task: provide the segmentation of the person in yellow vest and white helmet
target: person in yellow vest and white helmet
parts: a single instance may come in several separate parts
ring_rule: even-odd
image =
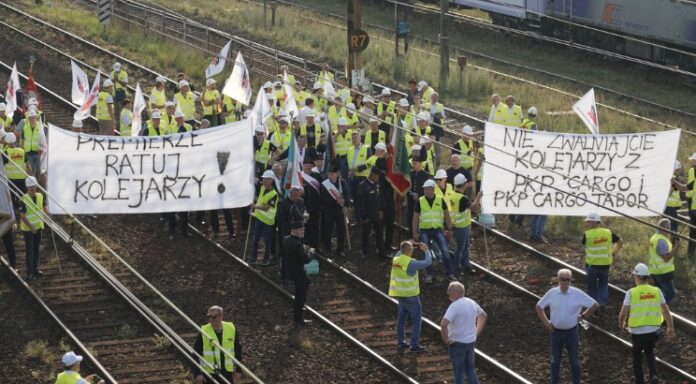
[[[425,80],[421,80],[417,85],[417,89],[420,95],[420,100],[424,102],[431,100],[431,96],[435,91]]]
[[[413,258],[414,243],[410,241],[404,241],[400,243],[399,252],[393,257],[388,295],[398,300],[398,310],[396,331],[397,343],[397,350],[402,351],[409,347],[405,340],[405,328],[407,316],[411,320],[412,328],[410,346],[410,352],[422,352],[426,350],[419,342],[422,319],[422,307],[420,299],[419,270],[430,267],[432,263],[432,252],[425,242],[416,243],[425,256],[424,260],[418,260]]]
[[[621,249],[623,245],[623,240],[609,229],[605,228],[601,226],[601,216],[596,213],[589,213],[585,220],[585,225],[586,229],[581,242],[584,248],[587,278],[587,293],[601,305],[606,305],[608,302],[608,289],[609,269],[613,262],[613,259]]]
[[[404,128],[407,134],[414,132],[416,124],[415,109],[409,105],[409,101],[405,98],[401,98],[397,105],[397,114],[396,119],[400,126]]]
[[[461,166],[471,172],[473,168],[474,163],[473,144],[474,143],[473,138],[474,132],[472,127],[466,124],[461,131],[463,135],[453,146],[452,153],[461,155],[460,158]]]
[[[176,108],[175,104],[171,101],[165,101],[165,109],[163,114],[162,112],[162,121],[161,123],[166,129],[169,133],[176,133],[176,126],[174,114],[175,114]]]
[[[341,168],[341,176],[346,180],[348,180],[348,172],[349,170],[347,156],[349,148],[350,150],[352,139],[352,131],[346,127],[348,123],[344,116],[337,119],[338,131],[334,135],[336,159]]]
[[[462,272],[476,273],[470,261],[470,254],[469,250],[471,221],[472,213],[476,213],[480,207],[481,192],[480,190],[472,203],[466,195],[468,179],[462,174],[457,174],[454,178],[454,191],[450,197],[453,226],[453,235],[456,245],[453,262],[455,276]]]
[[[360,135],[358,131],[351,130],[351,145],[346,154],[346,158],[348,170],[348,179],[352,197],[357,195],[357,189],[359,184],[368,177],[370,170],[367,165],[367,161],[371,154],[370,150],[367,146],[362,144]]]
[[[369,129],[366,131],[364,139],[364,144],[374,151],[375,145],[378,143],[382,143],[386,144],[386,134],[383,130],[379,129],[379,120],[375,118],[370,118],[369,123]]]
[[[538,126],[534,120],[536,118],[537,114],[537,108],[535,107],[530,107],[528,110],[527,117],[523,119],[522,123],[520,124],[520,128],[531,130],[535,131],[538,130]]]
[[[184,80],[180,80],[178,84],[179,92],[176,93],[173,100],[177,108],[181,110],[184,114],[184,119],[189,125],[194,126],[195,122],[196,102],[199,100],[190,89],[190,85],[188,81]]]
[[[141,131],[141,136],[162,136],[167,135],[171,132],[162,124],[162,116],[159,110],[155,110],[151,113],[150,120],[147,124],[145,129]]]
[[[426,136],[430,136],[431,132],[431,126],[429,125],[430,121],[430,113],[423,111],[425,112],[419,112],[416,116],[416,125],[414,128],[414,133],[418,136],[422,137]]]
[[[47,204],[42,193],[37,191],[38,181],[34,176],[28,176],[25,181],[27,192],[22,196],[18,209],[20,213],[20,228],[24,237],[26,249],[26,258],[27,276],[26,280],[30,281],[43,275],[43,273],[38,269],[40,244],[44,226],[44,214],[48,214],[47,208]]]
[[[375,100],[370,96],[365,96],[362,102],[362,105],[359,111],[360,118],[364,121],[362,122],[369,124],[370,119],[374,117],[376,112],[375,107]]]
[[[424,196],[420,197],[418,202],[415,206],[412,224],[413,235],[413,239],[417,241],[419,239],[424,243],[428,244],[432,241],[439,249],[442,257],[447,278],[451,281],[457,280],[453,273],[451,259],[446,235],[443,229],[452,230],[452,222],[448,203],[444,198],[436,196],[435,189],[437,188],[436,183],[432,180],[427,180],[423,185]],[[433,283],[433,271],[430,266],[427,270],[426,283]]]
[[[33,106],[27,111],[25,122],[22,127],[18,131],[21,140],[20,145],[24,150],[26,160],[32,175],[37,176],[40,174],[40,165],[43,152],[42,148],[45,143],[45,136],[43,130],[44,128],[39,119],[39,113]]]
[[[354,130],[360,130],[360,120],[358,115],[356,112],[356,106],[352,103],[348,103],[345,108],[345,116],[348,123],[348,128]]]
[[[395,119],[396,109],[396,102],[391,99],[391,91],[387,88],[383,88],[381,92],[381,100],[377,104],[376,114],[380,121],[380,129],[386,132],[390,131],[390,125],[394,123]]]
[[[322,69],[317,75],[316,80],[323,88],[325,80],[326,81],[333,82],[334,78],[334,74],[332,73],[328,64],[324,63],[323,65],[322,63]]]
[[[656,286],[660,288],[667,304],[669,304],[676,294],[673,280],[675,268],[674,263],[674,257],[678,252],[681,243],[677,240],[673,247],[673,244],[669,237],[670,219],[664,218],[657,223],[659,228],[655,234],[650,238],[649,247],[649,260],[648,262],[650,274]]]
[[[158,76],[156,79],[155,87],[153,87],[150,94],[149,103],[149,113],[156,109],[162,111],[164,110],[166,101],[167,101],[166,94],[165,85],[166,79],[162,76]]]
[[[3,160],[5,167],[5,174],[13,186],[19,191],[20,195],[26,193],[25,181],[30,170],[25,161],[25,154],[23,149],[15,147],[16,141],[16,136],[12,133],[5,133],[4,138],[5,146]],[[15,194],[11,194],[12,200],[15,208],[19,202],[19,198]]]
[[[505,103],[500,103],[496,109],[494,119],[494,123],[514,127],[519,127],[522,122],[523,117],[521,107],[515,104],[515,100],[512,95],[508,95],[505,100]]]
[[[203,106],[203,116],[210,121],[212,127],[219,125],[221,123],[218,118],[218,114],[221,110],[221,97],[219,92],[217,89],[217,83],[215,79],[210,78],[206,80],[206,87],[202,93],[201,92],[200,100]]]
[[[6,113],[6,108],[7,108],[5,103],[0,103],[0,128],[1,128],[9,132],[11,127],[14,127],[14,122],[12,116],[8,116]]]
[[[259,194],[254,205],[252,207],[252,214],[254,217],[254,223],[251,253],[247,259],[248,264],[256,264],[258,251],[259,242],[262,236],[264,237],[265,255],[261,263],[268,266],[274,254],[273,231],[275,227],[276,215],[279,198],[278,192],[275,188],[275,174],[270,170],[266,170],[262,176],[262,184],[259,188]]]
[[[434,148],[433,147],[433,143],[430,137],[425,136],[421,136],[419,144],[421,147],[420,157],[423,164],[423,169],[430,174],[435,176],[436,169]]]
[[[272,144],[276,147],[279,152],[285,152],[289,147],[291,141],[292,133],[288,127],[289,123],[289,119],[286,117],[281,117],[278,122],[278,130],[272,133],[269,139]]]
[[[103,83],[103,86],[98,95],[96,113],[96,117],[99,123],[99,129],[101,134],[112,135],[116,133],[116,127],[114,103],[112,94],[113,84],[110,79],[106,79]]]
[[[203,371],[196,365],[193,373],[196,384],[208,383],[206,374],[216,381],[220,381],[224,378],[231,383],[238,383],[242,378],[242,373],[240,368],[231,357],[242,363],[242,349],[239,332],[232,322],[224,320],[222,307],[215,305],[209,308],[206,316],[208,323],[201,326],[200,332],[194,342],[193,350],[200,356],[200,365]]]
[[[132,104],[131,99],[127,98],[123,101],[122,108],[120,114],[119,120],[120,122],[118,131],[118,135],[123,136],[131,136],[133,117]]]
[[[627,324],[631,338],[633,354],[633,366],[635,383],[645,383],[642,361],[644,355],[647,362],[650,378],[650,384],[658,384],[656,360],[654,351],[655,345],[662,331],[661,326],[666,320],[667,328],[667,337],[671,339],[676,336],[671,312],[659,288],[649,285],[650,272],[648,267],[642,263],[638,263],[632,272],[636,286],[627,291],[623,303],[619,316],[619,329],[626,329]]]
[[[452,204],[451,203],[451,198],[454,191],[452,185],[447,182],[447,172],[443,169],[438,169],[433,177],[436,183],[435,195],[439,197],[444,198],[448,205]]]
[[[185,121],[185,115],[180,109],[176,109],[174,115],[174,119],[172,127],[171,133],[180,133],[191,132],[194,127]]]
[[[58,374],[55,384],[103,384],[105,380],[100,380],[96,374],[89,375],[84,378],[80,377],[80,364],[83,359],[83,356],[75,354],[73,351],[69,351],[62,356],[61,361],[64,371]]]
[[[122,69],[121,63],[117,62],[113,66],[113,70],[110,75],[110,80],[113,82],[114,86],[112,95],[114,99],[114,117],[120,117],[122,105],[128,95],[128,75],[126,71]],[[116,129],[120,131],[120,121],[117,121],[117,125]]]

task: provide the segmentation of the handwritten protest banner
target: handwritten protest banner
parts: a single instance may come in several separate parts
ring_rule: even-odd
[[[138,213],[192,211],[241,207],[250,205],[254,198],[252,129],[249,119],[209,129],[165,136],[137,137],[97,136],[67,131],[52,125],[48,128],[51,148],[48,155],[48,176],[49,208],[51,213],[64,214],[65,210],[74,214]]]
[[[570,134],[527,130],[487,123],[485,134],[485,158],[482,184],[483,198],[483,210],[488,213],[532,214],[574,216],[583,216],[593,211],[609,217],[621,213],[637,216],[653,216],[664,210],[668,194],[681,130],[647,133],[604,135]]]

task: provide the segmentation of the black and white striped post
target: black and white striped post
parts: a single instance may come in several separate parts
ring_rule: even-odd
[[[111,16],[113,8],[113,4],[112,0],[98,0],[98,12],[100,24],[105,25],[109,25],[111,22]]]

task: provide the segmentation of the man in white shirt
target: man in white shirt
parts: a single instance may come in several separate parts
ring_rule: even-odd
[[[589,318],[599,306],[597,302],[581,290],[571,286],[572,274],[569,269],[562,269],[557,272],[558,286],[551,289],[540,299],[536,306],[536,311],[542,322],[551,333],[552,358],[551,369],[551,384],[558,384],[560,375],[560,364],[563,347],[567,350],[571,366],[573,384],[580,384],[581,374],[578,351],[579,341],[578,324],[580,320]],[[550,321],[545,312],[546,308],[550,308]],[[587,309],[581,315],[582,308]]]
[[[455,281],[449,284],[447,292],[449,298],[452,303],[448,308],[441,323],[441,332],[443,340],[448,346],[450,359],[453,366],[455,384],[463,384],[465,376],[469,384],[479,384],[475,369],[475,343],[478,336],[482,331],[486,323],[487,315],[476,302],[464,296],[465,288],[463,284]]]

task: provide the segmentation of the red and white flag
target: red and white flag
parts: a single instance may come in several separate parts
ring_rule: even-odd
[[[206,75],[206,79],[214,76],[222,72],[224,69],[229,50],[230,49],[231,41],[229,41],[222,49],[219,54],[212,59],[210,64],[205,71]]]
[[[572,108],[580,117],[592,134],[597,135],[600,133],[599,128],[597,110],[595,99],[594,89],[592,88],[579,100],[574,104]]]
[[[86,74],[75,62],[71,60],[72,74],[72,89],[71,96],[72,102],[78,105],[82,105],[87,98],[89,94],[89,83],[88,78]]]
[[[133,117],[131,127],[131,136],[139,136],[142,125],[142,112],[145,108],[146,104],[142,90],[138,82],[136,85],[136,90],[134,98],[133,109]]]
[[[249,105],[252,94],[249,72],[240,50],[236,58],[234,67],[230,76],[226,82],[222,92],[224,94],[235,100],[239,101],[244,105]]]
[[[90,116],[91,107],[97,103],[98,96],[100,89],[100,71],[98,71],[93,84],[89,93],[86,98],[84,103],[75,111],[74,116],[74,120],[84,120]]]
[[[19,78],[17,70],[16,63],[15,63],[12,70],[11,75],[8,81],[6,91],[5,97],[6,107],[6,115],[10,116],[18,109],[17,102],[17,96],[16,92],[20,89],[20,85]]]

